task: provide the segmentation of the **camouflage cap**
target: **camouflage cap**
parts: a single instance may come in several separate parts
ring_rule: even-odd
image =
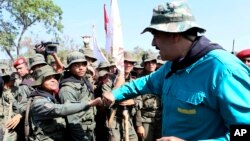
[[[124,61],[132,62],[136,63],[134,62],[138,62],[137,61],[133,55],[132,53],[126,52],[124,54]]]
[[[84,57],[88,57],[94,59],[94,62],[98,60],[97,59],[94,55],[93,51],[89,48],[84,48],[82,53],[86,56]]]
[[[101,77],[102,77],[107,74],[110,73],[106,70],[102,70],[98,72],[98,76]]]
[[[110,63],[109,62],[103,61],[104,62],[100,62],[97,68],[100,69],[110,67]]]
[[[137,61],[134,66],[135,69],[143,69],[144,67],[143,68],[143,63],[141,61]]]
[[[116,62],[113,60],[111,60],[110,63],[110,68],[112,66],[116,66]]]
[[[42,54],[38,54],[38,53],[33,56],[34,57],[29,58],[30,69],[32,69],[34,66],[42,64],[41,65],[43,64],[44,65],[48,64],[45,62],[45,59],[43,55]]]
[[[142,33],[144,33],[148,31],[151,32],[154,30],[163,31],[161,32],[177,33],[184,32],[192,28],[196,29],[198,33],[202,33],[206,31],[205,29],[196,24],[195,19],[192,13],[190,8],[186,2],[185,0],[174,0],[163,5],[159,5],[153,9],[153,15],[151,21],[151,25],[145,28]]]
[[[157,56],[156,56],[153,54],[144,54],[143,57],[143,61],[144,63],[155,60],[157,61]]]
[[[168,61],[164,61],[162,60],[160,55],[158,55],[157,58],[157,64],[161,64],[162,65],[166,63]]]
[[[44,81],[46,77],[50,76],[55,75],[55,76],[57,80],[59,79],[61,75],[58,73],[56,73],[52,67],[48,65],[46,65],[44,66],[40,68],[39,68],[33,72],[33,77],[35,81],[35,83],[31,86],[35,87],[41,85]]]
[[[67,56],[67,64],[68,64],[66,68],[67,70],[69,68],[71,64],[76,63],[83,62],[87,62],[83,53],[76,51],[75,51],[71,53]]]
[[[20,77],[18,76],[17,72],[12,72],[6,71],[8,72],[5,72],[1,74],[2,78],[4,81],[4,82],[8,81],[12,81]]]
[[[5,73],[1,73],[1,76],[4,82],[11,80],[10,79],[10,73],[8,72],[3,72]]]

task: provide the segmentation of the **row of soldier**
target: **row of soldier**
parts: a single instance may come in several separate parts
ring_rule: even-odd
[[[12,64],[17,72],[1,74],[4,81],[4,90],[1,99],[1,108],[2,112],[1,121],[1,137],[5,140],[89,140],[95,140],[99,141],[110,140],[129,140],[133,141],[142,140],[154,140],[160,137],[161,133],[161,106],[159,98],[149,94],[119,102],[111,107],[105,107],[101,101],[102,94],[106,91],[111,91],[116,85],[117,78],[120,74],[114,62],[101,62],[96,69],[92,65],[97,60],[89,48],[85,48],[82,52],[75,51],[67,55],[67,65],[63,65],[55,53],[51,54],[56,62],[52,65],[49,65],[42,54],[36,54],[27,61],[25,58],[19,58]],[[130,53],[124,53],[124,66],[125,80],[129,81],[153,72],[164,63],[156,57],[150,54],[146,55],[144,62],[138,64],[136,59]]]

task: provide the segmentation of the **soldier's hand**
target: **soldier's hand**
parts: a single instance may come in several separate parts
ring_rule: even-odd
[[[103,100],[103,105],[106,107],[110,107],[115,103],[115,99],[112,93],[113,92],[105,92],[104,94],[103,92],[103,97],[102,102]]]
[[[158,141],[186,141],[182,139],[174,136],[170,136],[168,137],[163,137],[159,139],[155,140]]]
[[[103,105],[103,103],[100,97],[99,97],[95,99],[90,101],[88,104],[91,106],[99,106]]]
[[[19,123],[22,117],[20,114],[15,115],[13,118],[12,118],[6,122],[5,127],[8,129],[14,129]]]
[[[135,104],[135,103],[134,99],[127,99],[129,100],[125,100],[119,103],[119,105],[124,106],[136,105]]]
[[[144,136],[145,138],[145,130],[143,126],[139,126],[138,128],[137,126],[137,132],[138,136],[143,138]]]
[[[39,53],[43,54],[45,51],[45,47],[44,47],[41,45],[40,45],[36,47],[35,50],[38,54]]]

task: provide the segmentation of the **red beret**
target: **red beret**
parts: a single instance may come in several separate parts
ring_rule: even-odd
[[[238,52],[236,56],[240,59],[243,59],[247,57],[250,57],[250,49],[247,49],[243,50],[239,52]]]
[[[19,65],[25,63],[27,63],[26,59],[22,57],[18,58],[18,59],[14,61],[13,65],[15,68]]]

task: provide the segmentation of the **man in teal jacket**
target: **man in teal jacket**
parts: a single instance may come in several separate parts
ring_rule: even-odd
[[[105,93],[103,101],[107,105],[112,105],[114,102],[133,97],[143,94],[150,93],[157,95],[162,99],[162,137],[156,141],[206,140],[229,140],[230,132],[230,125],[237,124],[250,124],[250,100],[249,96],[250,88],[250,69],[245,65],[236,57],[223,49],[220,45],[213,43],[208,39],[197,33],[204,33],[206,30],[196,24],[190,9],[186,3],[181,0],[176,0],[164,5],[160,5],[153,10],[153,15],[150,26],[146,28],[143,32],[149,31],[153,35],[152,46],[159,50],[160,55],[163,60],[169,61],[156,71],[148,75],[132,81],[110,92]]]

